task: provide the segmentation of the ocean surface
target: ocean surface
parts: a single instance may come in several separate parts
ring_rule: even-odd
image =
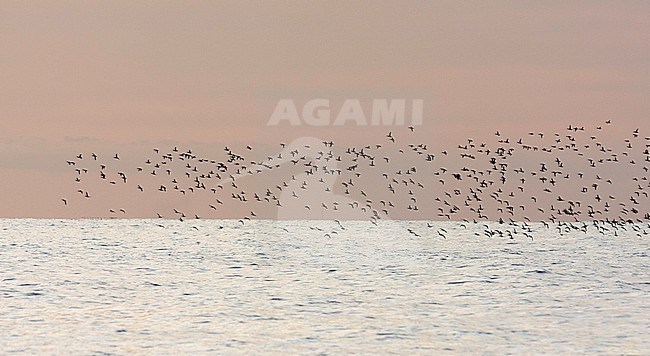
[[[485,237],[486,224],[470,224],[427,222],[381,222],[377,227],[369,222],[298,221],[248,221],[244,224],[230,220],[58,220],[0,219],[0,353],[142,354],[198,353],[405,354],[596,354],[650,354],[650,239],[630,228],[614,233],[572,231],[561,235],[555,229],[532,223],[533,237]],[[500,224],[490,223],[488,229],[498,229]],[[446,238],[437,233],[445,228]]]

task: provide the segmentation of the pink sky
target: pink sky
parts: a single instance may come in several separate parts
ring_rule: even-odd
[[[520,134],[527,131],[558,132],[571,123],[595,126],[611,118],[618,125],[609,132],[614,142],[635,127],[650,128],[650,2],[638,1],[612,2],[576,1],[515,1],[467,2],[449,1],[275,2],[205,1],[133,2],[129,1],[81,2],[4,2],[0,8],[0,200],[0,217],[72,217],[99,214],[101,210],[62,209],[60,198],[75,190],[68,182],[74,177],[64,162],[83,152],[120,152],[120,156],[141,159],[152,147],[201,147],[208,152],[222,152],[224,145],[254,144],[263,148],[304,136],[333,139],[342,146],[367,140],[369,144],[393,128],[326,127],[267,127],[267,121],[279,99],[309,100],[315,98],[331,99],[333,109],[345,99],[402,98],[424,100],[425,119],[417,138],[439,148],[458,145],[470,136],[476,139],[491,137],[495,128]],[[123,197],[134,216],[138,215],[137,198]]]

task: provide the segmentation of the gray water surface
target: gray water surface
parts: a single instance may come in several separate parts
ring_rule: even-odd
[[[243,225],[235,221],[101,220],[52,220],[0,219],[0,353],[207,353],[397,353],[401,354],[464,353],[563,353],[650,354],[650,240],[636,233],[620,231],[619,236],[574,232],[563,236],[535,224],[534,239],[476,236],[486,227],[482,224],[432,223],[450,232],[445,240],[423,222],[385,222],[376,227],[369,222],[342,222],[343,228],[331,221],[252,221]],[[410,227],[419,237],[407,232]]]

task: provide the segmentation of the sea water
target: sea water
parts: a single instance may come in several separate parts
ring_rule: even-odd
[[[603,235],[594,229],[558,234],[559,230],[532,223],[533,237],[486,237],[485,230],[501,228],[497,223],[409,222],[326,221],[120,220],[60,220],[0,219],[0,353],[136,354],[141,353],[268,353],[477,354],[565,353],[650,354],[650,238],[630,228]]]

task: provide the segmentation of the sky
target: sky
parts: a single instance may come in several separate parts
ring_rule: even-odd
[[[181,1],[25,2],[11,1],[0,4],[0,202],[0,217],[68,217],[109,216],[104,205],[94,202],[72,207],[63,206],[61,199],[75,194],[74,175],[66,161],[94,151],[108,158],[118,152],[124,161],[135,163],[151,154],[152,148],[190,147],[209,156],[223,153],[223,146],[254,146],[261,156],[278,152],[277,144],[307,137],[335,141],[338,146],[383,140],[386,132],[401,129],[393,126],[359,126],[349,122],[342,126],[291,125],[286,121],[270,126],[269,121],[280,100],[291,100],[300,112],[305,103],[314,99],[329,99],[332,121],[347,99],[358,100],[369,118],[373,99],[423,100],[423,121],[414,134],[417,139],[439,149],[464,143],[469,136],[477,140],[491,138],[495,130],[517,134],[534,131],[554,133],[571,124],[595,126],[612,119],[617,125],[607,133],[614,142],[636,127],[650,128],[650,1],[496,1],[484,2],[432,1]],[[119,195],[131,216],[146,215],[143,201],[130,194]]]

